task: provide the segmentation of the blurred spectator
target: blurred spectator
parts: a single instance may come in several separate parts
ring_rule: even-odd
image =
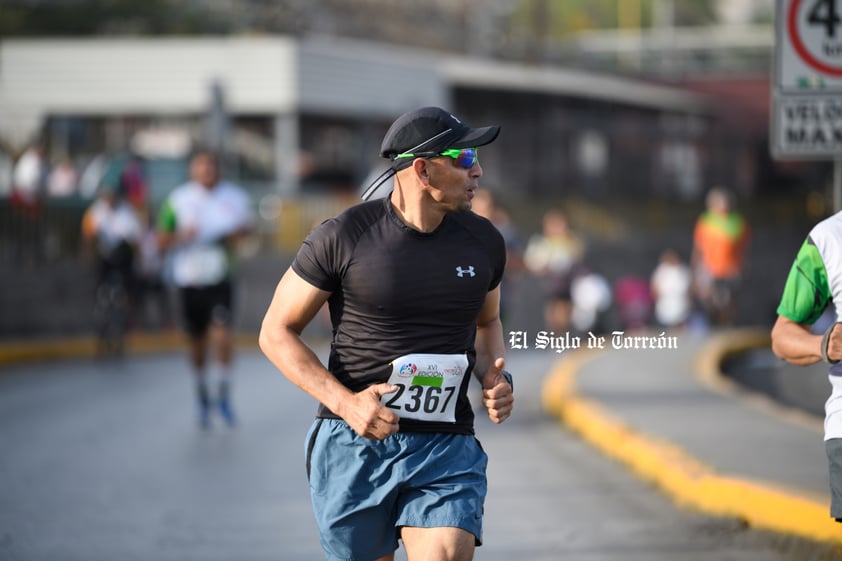
[[[47,192],[49,197],[60,198],[71,196],[76,192],[78,176],[72,161],[68,157],[64,157],[57,163],[49,173],[47,180]]]
[[[475,195],[471,202],[473,211],[477,214],[493,222],[496,203],[493,193],[487,189],[481,188],[475,191]]]
[[[93,258],[97,272],[97,286],[106,281],[113,272],[119,273],[123,286],[130,297],[129,313],[133,312],[136,290],[135,261],[143,231],[141,220],[133,206],[127,200],[125,188],[104,186],[99,196],[85,212],[82,222],[82,235],[86,254]]]
[[[652,295],[648,280],[632,275],[626,275],[616,280],[614,287],[615,296],[619,318],[623,329],[628,330],[638,330],[646,328],[650,322],[652,311]]]
[[[572,308],[571,283],[574,268],[582,259],[584,252],[584,244],[570,228],[565,214],[557,209],[550,209],[543,215],[543,232],[530,238],[524,254],[524,264],[531,273],[541,278],[545,292],[545,319],[548,329],[557,332],[563,331],[569,327]]]
[[[42,202],[45,190],[47,172],[42,146],[33,144],[23,152],[15,164],[13,169],[11,201],[13,228],[17,236],[15,247],[16,260],[21,263],[40,263],[46,256],[45,234],[42,213]]]
[[[671,249],[666,249],[661,255],[658,264],[654,270],[651,279],[651,289],[654,300],[654,313],[656,322],[663,327],[677,327],[685,325],[692,311],[692,277],[690,269],[681,259],[677,252]]]
[[[108,159],[105,154],[98,154],[88,162],[82,166],[82,170],[78,181],[77,188],[79,194],[84,198],[90,198],[95,196],[99,187],[106,170]]]
[[[472,207],[475,212],[491,221],[504,237],[507,249],[510,254],[507,260],[507,268],[513,271],[523,269],[523,255],[524,245],[522,236],[519,229],[512,221],[507,209],[498,202],[491,191],[484,189],[478,189],[472,203]]]
[[[612,301],[611,287],[605,277],[598,273],[587,270],[583,267],[575,272],[571,284],[571,297],[572,301],[571,324],[573,328],[582,333],[592,331],[597,333],[605,331],[605,316],[610,308]]]
[[[739,288],[744,266],[744,255],[749,242],[749,227],[740,213],[733,209],[733,202],[731,192],[717,186],[708,193],[706,201],[707,208],[697,220],[694,230],[694,243],[692,263],[696,296],[704,307],[712,325],[728,325],[734,322],[735,311],[735,296]]]
[[[501,319],[505,320],[507,316],[507,308],[518,276],[524,269],[523,257],[524,251],[524,245],[522,236],[517,226],[513,223],[507,210],[499,204],[490,190],[486,189],[478,189],[471,205],[475,213],[488,219],[496,227],[503,237],[505,243],[507,256],[506,267],[501,285],[501,300],[500,309]]]
[[[12,198],[13,204],[31,213],[37,213],[40,209],[40,205],[44,194],[47,174],[47,168],[44,158],[43,148],[37,144],[33,144],[23,152],[15,165],[13,176],[13,193]]]
[[[144,166],[142,158],[136,155],[132,155],[124,166],[120,174],[120,183],[125,186],[128,201],[137,209],[145,209],[148,195],[148,188],[144,172]]]

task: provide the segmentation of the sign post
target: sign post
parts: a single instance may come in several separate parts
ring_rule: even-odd
[[[772,96],[772,112],[770,141],[772,156],[778,159],[834,160],[834,207],[836,211],[842,210],[842,0],[777,0],[775,68]]]

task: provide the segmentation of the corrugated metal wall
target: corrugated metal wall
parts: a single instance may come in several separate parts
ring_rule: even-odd
[[[448,87],[435,67],[435,60],[432,55],[373,45],[360,46],[344,42],[302,42],[299,47],[298,91],[300,111],[330,115],[343,114],[358,116],[392,118],[420,105],[448,105]]]

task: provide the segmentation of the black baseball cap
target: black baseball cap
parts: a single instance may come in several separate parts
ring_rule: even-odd
[[[474,128],[468,126],[448,111],[438,107],[431,106],[421,108],[404,114],[397,118],[387,132],[382,142],[380,155],[385,158],[393,159],[397,155],[405,153],[439,152],[453,148],[470,148],[482,146],[491,143],[499,135],[500,127],[496,125]]]
[[[449,112],[441,108],[431,106],[421,108],[404,114],[397,118],[387,132],[382,142],[380,155],[393,161],[391,165],[373,181],[364,191],[360,197],[367,201],[381,185],[398,171],[412,165],[412,159],[395,159],[398,155],[407,153],[420,154],[438,153],[451,148],[472,148],[489,144],[498,136],[500,129],[499,125],[471,128]]]

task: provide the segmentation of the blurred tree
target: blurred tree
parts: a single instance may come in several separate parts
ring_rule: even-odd
[[[513,27],[522,32],[532,32],[552,38],[566,38],[579,32],[598,29],[612,29],[625,26],[621,20],[623,12],[636,7],[640,10],[638,20],[643,28],[651,27],[653,23],[653,15],[659,4],[668,3],[673,14],[673,26],[689,26],[708,25],[716,22],[716,0],[638,0],[634,3],[630,0],[520,0],[512,18]]]
[[[291,33],[310,30],[331,31],[341,35],[361,19],[359,15],[380,14],[390,18],[375,18],[384,33],[391,34],[390,27],[407,29],[412,23],[406,16],[434,21],[444,33],[458,34],[465,23],[451,17],[460,8],[465,17],[476,17],[478,13],[488,10],[501,12],[497,0],[466,0],[451,3],[432,0],[403,3],[386,0],[324,0],[307,2],[300,0],[193,0],[189,2],[174,0],[4,0],[0,4],[0,36],[123,34],[192,34],[252,31]],[[584,30],[617,28],[621,15],[628,5],[639,6],[641,27],[651,27],[653,6],[660,2],[670,2],[676,25],[699,25],[715,22],[714,0],[568,0],[518,0],[507,11],[512,13],[510,21],[514,32],[541,37],[562,38]],[[366,30],[376,32],[376,26]]]
[[[229,24],[212,12],[198,9],[196,3],[176,2],[169,0],[88,0],[38,1],[10,0],[0,3],[0,37],[19,36],[73,36],[103,34],[138,35],[189,34],[224,32],[229,30]]]
[[[760,0],[411,0],[137,0],[0,0],[0,36],[163,35],[231,34],[244,33],[322,34],[364,39],[453,52],[464,52],[501,58],[539,61],[564,60],[563,42],[585,31],[621,29],[643,31],[657,27],[706,25],[717,22],[717,7],[723,3],[756,2]]]

